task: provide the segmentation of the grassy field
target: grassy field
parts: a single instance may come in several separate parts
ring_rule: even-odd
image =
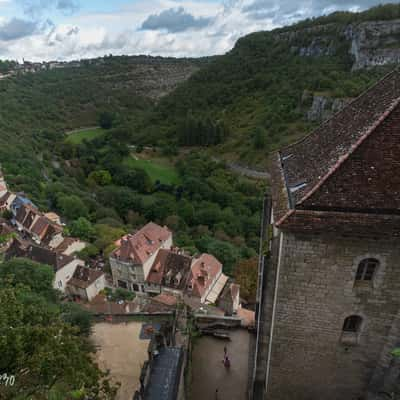
[[[80,130],[73,132],[69,133],[66,139],[67,144],[68,143],[75,144],[79,144],[83,142],[83,140],[91,140],[104,134],[104,130],[100,128],[92,128],[90,129],[84,130]]]
[[[134,157],[130,157],[125,160],[125,164],[132,167],[136,167],[144,169],[149,175],[154,184],[158,180],[164,184],[179,184],[180,180],[179,176],[174,166],[170,164],[167,160],[159,158],[147,160],[148,159],[135,159]]]

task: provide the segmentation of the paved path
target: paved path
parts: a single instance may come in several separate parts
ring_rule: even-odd
[[[81,128],[72,130],[65,132],[66,135],[70,135],[76,133],[78,133],[83,131],[92,130],[96,130],[101,128],[98,126],[93,126],[91,127]]]
[[[251,178],[260,179],[268,179],[270,178],[270,174],[268,172],[255,170],[250,168],[239,165],[235,163],[231,162],[227,163],[228,168],[240,174]]]
[[[257,170],[232,162],[226,162],[226,166],[233,171],[241,175],[251,178],[256,179],[260,179],[265,180],[270,178],[270,174],[268,172],[264,171]],[[211,157],[213,161],[218,162],[223,161],[215,156]]]
[[[249,365],[248,358],[250,335],[246,330],[240,329],[229,332],[232,339],[230,342],[205,336],[196,340],[193,353],[192,368],[193,372],[191,390],[191,396],[188,400],[216,400],[215,392],[217,388],[219,393],[217,400],[247,400],[248,370]],[[231,365],[230,369],[226,369],[222,362],[225,344],[227,346],[228,354],[231,361]]]

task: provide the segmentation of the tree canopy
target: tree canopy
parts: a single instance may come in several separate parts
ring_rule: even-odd
[[[0,351],[2,355],[0,359],[0,371],[15,376],[15,385],[0,385],[0,398],[7,400],[24,399],[28,398],[37,400],[48,399],[56,395],[61,399],[68,400],[80,390],[79,399],[90,398],[112,400],[115,396],[116,388],[112,386],[106,376],[93,361],[91,354],[93,350],[87,336],[90,329],[90,321],[85,312],[72,305],[65,306],[60,303],[52,288],[52,272],[49,267],[21,259],[0,264]]]

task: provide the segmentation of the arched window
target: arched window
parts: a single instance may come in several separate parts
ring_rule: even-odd
[[[368,258],[361,261],[358,267],[356,275],[356,281],[370,281],[372,280],[379,265],[379,261],[376,259],[372,258]]]
[[[346,332],[350,332],[357,333],[360,331],[362,323],[362,319],[361,317],[356,315],[353,315],[346,318],[343,325],[343,331]]]

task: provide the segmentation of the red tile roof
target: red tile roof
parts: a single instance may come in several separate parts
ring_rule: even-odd
[[[1,197],[0,198],[0,207],[4,207],[6,205],[8,200],[11,195],[11,194],[12,193],[8,192],[6,193]]]
[[[104,273],[104,272],[81,266],[77,266],[72,278],[68,282],[68,284],[84,289],[88,288],[90,286],[100,278]]]
[[[63,240],[56,248],[57,252],[63,253],[73,244],[78,241],[80,240],[75,238],[69,237],[67,237],[63,239]]]
[[[142,264],[148,260],[169,238],[172,234],[167,227],[162,227],[152,222],[150,222],[134,234],[130,234],[123,237],[120,242],[120,247],[114,251],[112,256],[126,262],[133,262]]]
[[[16,257],[20,257],[27,258],[38,263],[45,264],[53,267],[54,271],[58,271],[68,264],[72,262],[75,258],[71,256],[61,255],[54,251],[35,245],[34,245],[29,242],[22,240],[18,238],[14,238],[13,242],[9,249],[7,250],[6,255],[6,260]]]
[[[380,212],[391,207],[400,209],[400,180],[383,174],[398,163],[399,143],[396,127],[400,108],[400,72],[396,70],[389,74],[306,137],[276,154],[272,157],[271,166],[272,193],[275,222],[282,227],[286,224],[292,228],[294,223],[287,220],[300,210],[321,211],[366,212]],[[380,159],[386,163],[381,168],[382,174],[374,173],[374,169],[379,172]],[[387,182],[386,186],[381,185],[382,178]],[[373,142],[372,137],[380,137]],[[379,159],[378,151],[382,152]],[[303,212],[302,217],[303,222],[305,217]]]
[[[182,254],[179,254],[175,251],[163,249],[160,249],[148,275],[146,282],[156,284],[175,289],[182,290],[186,287],[187,281],[190,274],[190,269],[192,258]]]
[[[35,234],[41,238],[44,236],[49,226],[50,223],[51,222],[42,216],[38,218],[31,228],[31,232]]]
[[[216,276],[218,276],[222,271],[222,265],[214,256],[205,253],[200,256],[197,260],[195,260],[191,268],[191,275],[189,279],[189,291],[194,295],[200,297],[204,295],[209,288]],[[190,287],[192,288],[190,291]]]
[[[177,303],[177,298],[174,296],[170,294],[164,293],[162,293],[157,296],[153,297],[152,300],[171,307],[175,306]]]

